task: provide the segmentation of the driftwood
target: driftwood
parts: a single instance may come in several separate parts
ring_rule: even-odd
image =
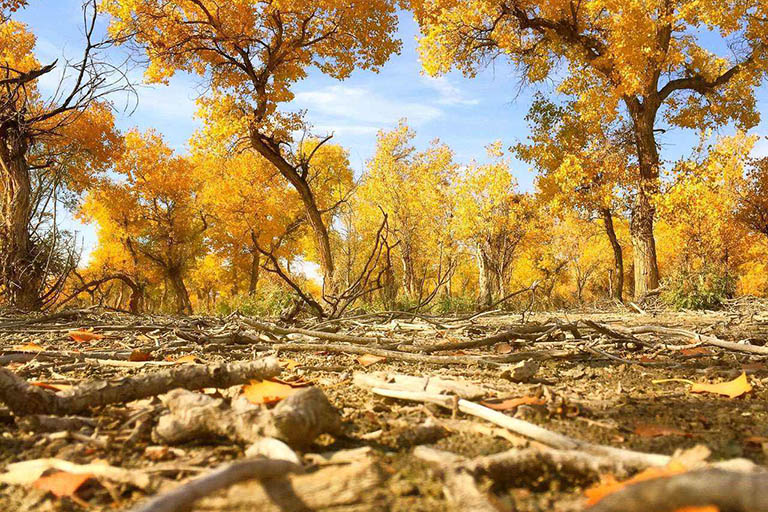
[[[176,512],[186,510],[198,500],[219,490],[228,488],[236,483],[251,479],[272,479],[281,477],[289,473],[302,471],[301,467],[287,461],[262,459],[240,461],[217,469],[210,473],[192,480],[170,492],[162,494],[131,510],[131,512]]]
[[[329,466],[308,474],[299,474],[291,475],[286,478],[245,482],[235,485],[222,495],[206,497],[197,504],[195,510],[199,512],[238,512],[246,510],[257,510],[261,512],[275,512],[321,510],[380,510],[373,505],[384,480],[384,474],[375,463],[368,460],[343,465]]]
[[[249,381],[270,378],[279,375],[281,370],[276,358],[266,358],[261,360],[238,363],[220,363],[208,365],[182,365],[170,369],[137,376],[108,381],[96,381],[82,384],[64,392],[56,393],[32,385],[8,369],[0,368],[0,400],[17,416],[38,414],[57,415],[72,415],[93,407],[132,401],[165,393],[175,388],[196,389],[207,387],[223,388],[245,383]]]
[[[161,443],[179,443],[202,438],[223,437],[242,444],[252,444],[265,437],[272,437],[283,441],[292,447],[303,447],[311,444],[320,433],[339,434],[341,425],[340,416],[319,388],[312,387],[301,390],[282,401],[272,410],[249,403],[244,397],[237,398],[229,408],[223,400],[183,390],[173,390],[164,400],[170,412],[160,417],[153,433],[154,440]]]
[[[630,485],[622,490],[607,496],[588,509],[589,512],[669,512],[686,507],[717,506],[721,512],[763,512],[768,510],[768,473],[751,473],[731,472],[714,469],[695,471],[673,476],[645,481]]]

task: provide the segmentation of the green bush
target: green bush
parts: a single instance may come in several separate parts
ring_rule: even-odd
[[[678,271],[665,280],[664,287],[661,297],[664,303],[676,309],[690,309],[694,310],[709,309],[718,309],[726,299],[734,298],[737,279],[726,270],[718,268],[705,268],[698,271]]]
[[[260,285],[256,292],[252,295],[240,295],[222,300],[216,304],[216,314],[223,316],[228,315],[235,311],[247,316],[263,317],[276,316],[280,315],[284,310],[292,304],[294,296],[290,291],[283,287],[264,282],[264,285]]]

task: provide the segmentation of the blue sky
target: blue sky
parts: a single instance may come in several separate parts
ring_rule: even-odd
[[[425,76],[421,71],[415,40],[418,28],[407,13],[400,16],[400,35],[404,49],[377,73],[359,71],[342,83],[315,72],[294,88],[296,98],[291,107],[308,110],[307,118],[315,127],[318,134],[334,132],[336,141],[349,149],[351,162],[357,174],[363,170],[366,160],[372,156],[378,130],[393,128],[400,118],[406,118],[418,134],[417,143],[422,146],[438,137],[455,151],[457,160],[461,162],[484,158],[486,145],[498,139],[508,146],[525,139],[527,132],[525,118],[534,90],[520,89],[518,78],[509,66],[498,63],[471,80],[454,73],[436,79]],[[169,86],[143,86],[138,89],[138,104],[132,113],[118,112],[117,121],[120,128],[154,128],[163,133],[170,145],[180,152],[186,151],[187,141],[199,124],[194,118],[196,96],[200,95],[200,84],[195,78],[181,75],[173,78]],[[29,25],[38,39],[36,50],[38,58],[45,63],[57,59],[78,57],[83,44],[81,0],[36,1],[15,17]],[[664,136],[663,158],[672,159],[688,152],[695,139],[694,134],[676,130]],[[525,164],[517,163],[514,171],[522,188],[529,191],[534,177]],[[95,241],[93,228],[69,220],[68,224],[77,229],[85,239],[86,251]],[[768,119],[768,88],[759,90],[760,109]],[[45,90],[55,86],[58,77],[48,77],[41,87]],[[768,135],[768,122],[765,118],[755,133]],[[758,152],[768,154],[768,144],[762,140]],[[126,98],[115,98],[119,108]],[[135,78],[140,80],[141,70],[135,70]]]

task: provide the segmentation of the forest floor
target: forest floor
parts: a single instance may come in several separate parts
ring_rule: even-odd
[[[389,314],[365,315],[336,322],[306,322],[287,326],[244,318],[132,316],[94,311],[78,311],[44,317],[0,317],[0,367],[36,386],[19,386],[0,378],[0,397],[15,403],[0,413],[0,483],[0,510],[30,511],[133,510],[171,511],[197,492],[200,498],[192,510],[241,512],[253,510],[382,510],[405,511],[473,510],[572,511],[586,508],[585,490],[597,486],[607,474],[622,479],[647,467],[667,465],[672,455],[694,469],[725,460],[734,465],[768,464],[768,307],[747,303],[726,311],[698,313],[620,311],[516,314],[498,312],[470,318],[439,318]],[[271,424],[254,433],[237,418],[254,418],[236,407],[250,374],[226,376],[240,384],[221,388],[179,375],[219,363],[261,360],[275,356],[283,369],[273,390],[258,384],[245,388],[248,404],[262,417],[281,408],[280,397],[319,388],[340,416],[341,424],[308,425],[319,421],[315,413],[304,411],[304,439],[295,439]],[[265,478],[240,482],[221,490],[199,484],[215,469],[246,458],[246,452],[289,461],[283,468],[243,468]],[[214,409],[169,411],[168,390],[185,386]],[[691,393],[692,384],[678,379],[713,384],[737,380],[744,373],[751,389],[731,389],[734,398],[717,393]],[[78,385],[100,381],[84,407],[57,399],[85,392]],[[136,392],[137,383],[158,372],[172,372],[171,381]],[[158,433],[160,419],[175,414],[173,435]],[[42,394],[60,409],[49,412],[31,404]],[[149,502],[152,496],[172,496],[165,501]],[[287,442],[263,442],[267,435]]]

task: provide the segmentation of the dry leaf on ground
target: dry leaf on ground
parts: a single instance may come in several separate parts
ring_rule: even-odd
[[[56,497],[72,497],[82,485],[94,476],[91,474],[76,474],[60,471],[47,476],[41,477],[33,483],[33,487],[53,493]]]
[[[521,405],[545,405],[546,401],[542,398],[530,396],[523,396],[525,397],[513,398],[498,400],[500,399],[483,401],[482,404],[489,408],[500,411],[506,411],[515,409]]]
[[[368,367],[379,362],[386,360],[385,357],[378,356],[370,354],[365,354],[356,359],[359,364],[365,367]]]
[[[746,373],[743,372],[739,377],[731,381],[716,384],[698,383],[693,384],[691,388],[691,392],[698,393],[703,393],[703,392],[723,395],[732,398],[738,397],[751,391],[752,387],[748,380]]]
[[[674,427],[668,427],[660,425],[646,424],[639,424],[634,428],[634,433],[642,437],[651,437],[674,436],[692,437],[692,435]]]
[[[138,350],[134,350],[129,357],[129,361],[136,362],[144,362],[153,360],[151,354]]]
[[[30,342],[24,345],[15,345],[11,348],[15,351],[24,352],[40,352],[45,350],[43,347],[33,342]]]
[[[73,340],[79,342],[87,342],[96,340],[100,340],[105,339],[103,335],[89,331],[83,330],[73,330],[68,333],[68,336]]]
[[[262,381],[253,381],[249,384],[243,386],[243,394],[251,403],[258,404],[271,404],[276,403],[292,395],[300,389],[289,384],[272,380],[264,380]]]

